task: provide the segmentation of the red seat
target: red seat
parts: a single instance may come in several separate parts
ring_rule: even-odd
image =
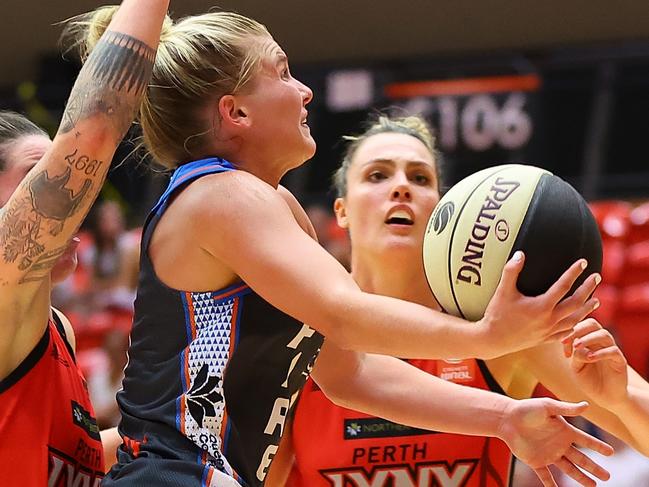
[[[620,290],[620,297],[615,318],[615,330],[618,343],[625,354],[630,365],[646,378],[649,374],[649,283],[627,287]]]
[[[624,286],[631,286],[645,283],[649,283],[649,240],[635,243],[627,247],[625,254],[625,260],[624,271],[621,275],[620,284]]]
[[[600,302],[600,306],[591,315],[600,322],[604,326],[609,327],[615,323],[615,317],[618,309],[619,297],[618,288],[612,285],[607,284],[604,282],[595,291],[594,296],[598,298]]]
[[[629,244],[634,244],[640,242],[645,242],[649,241],[649,203],[645,203],[633,209],[629,216],[630,224],[628,239]]]
[[[603,241],[603,252],[602,273],[603,282],[610,285],[615,285],[619,284],[623,277],[623,273],[626,265],[626,246],[623,240],[605,239]]]
[[[591,202],[589,206],[598,224],[603,239],[608,240],[618,240],[623,241],[626,239],[630,225],[630,219],[631,206],[628,202],[614,200],[602,201]]]

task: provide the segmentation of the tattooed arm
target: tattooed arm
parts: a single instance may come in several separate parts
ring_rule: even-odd
[[[35,345],[34,336],[41,337],[49,310],[50,271],[66,249],[100,191],[116,148],[132,122],[150,77],[163,19],[170,0],[124,0],[105,32],[86,60],[73,87],[59,130],[50,149],[22,181],[0,213],[0,310],[3,314],[0,330],[0,379],[3,375],[3,352],[9,349],[14,341],[31,342],[29,350]]]

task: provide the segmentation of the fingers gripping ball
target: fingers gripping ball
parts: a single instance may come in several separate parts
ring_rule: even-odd
[[[438,204],[428,224],[424,239],[423,256],[426,275],[433,294],[447,313],[473,320],[481,318],[499,282],[503,267],[516,250],[523,250],[526,256],[525,264],[516,284],[520,292],[529,296],[543,294],[578,258],[587,258],[589,265],[575,285],[574,290],[591,273],[601,271],[602,257],[602,242],[596,223],[585,201],[571,185],[546,170],[527,165],[500,165],[480,171],[464,179],[451,188]]]

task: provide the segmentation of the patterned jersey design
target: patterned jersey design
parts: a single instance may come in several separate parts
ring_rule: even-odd
[[[143,231],[139,280],[129,356],[122,390],[117,397],[123,417],[118,430],[124,439],[116,465],[103,481],[103,487],[141,485],[174,486],[261,486],[279,444],[285,421],[290,412],[292,401],[303,386],[323,341],[322,336],[265,301],[242,280],[226,288],[208,292],[192,292],[170,288],[158,279],[148,253],[150,239],[172,196],[200,177],[235,170],[229,162],[218,159],[208,159],[185,164],[176,170],[167,189],[148,217]],[[219,231],[219,221],[214,221],[214,231]],[[177,266],[184,265],[181,253]]]

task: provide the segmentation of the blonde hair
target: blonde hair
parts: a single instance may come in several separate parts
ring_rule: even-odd
[[[429,125],[422,117],[416,115],[403,117],[393,117],[383,114],[370,118],[366,123],[366,130],[358,135],[343,136],[343,140],[350,141],[346,148],[340,167],[333,174],[333,185],[339,198],[345,197],[347,190],[347,174],[353,158],[360,145],[367,139],[372,136],[383,133],[398,133],[411,136],[421,141],[429,151],[435,161],[435,169],[438,181],[441,185],[440,176],[440,156],[435,146],[435,138]]]
[[[142,126],[144,145],[157,162],[168,168],[174,168],[181,164],[206,155],[207,142],[214,136],[213,123],[201,112],[209,103],[218,101],[223,95],[241,92],[259,70],[261,59],[259,40],[271,36],[266,27],[252,19],[230,12],[210,12],[205,14],[188,17],[175,22],[167,16],[164,22],[151,79],[140,108],[139,119]],[[82,59],[88,55],[106,29],[117,7],[110,6],[100,8],[91,13],[73,19],[67,30],[76,38]]]

